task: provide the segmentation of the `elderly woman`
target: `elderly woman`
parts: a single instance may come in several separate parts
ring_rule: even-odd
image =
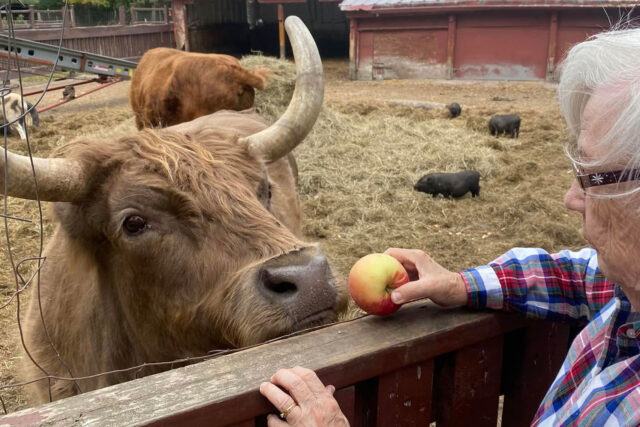
[[[558,92],[560,106],[570,130],[577,138],[577,143],[567,152],[576,172],[576,178],[564,197],[566,207],[582,214],[584,236],[592,248],[550,254],[541,249],[515,248],[486,265],[456,273],[446,270],[420,250],[390,249],[386,252],[397,258],[416,279],[393,292],[392,299],[398,304],[425,297],[444,306],[466,306],[519,312],[531,317],[550,319],[581,319],[590,321],[574,341],[558,375],[541,403],[532,423],[538,425],[640,425],[640,29],[628,29],[600,34],[572,48],[564,64]],[[277,371],[270,383],[263,383],[259,389],[281,412],[290,425],[345,425],[346,421],[331,395],[333,389],[324,387],[313,372],[300,368]],[[269,421],[270,427],[286,423],[274,416]]]

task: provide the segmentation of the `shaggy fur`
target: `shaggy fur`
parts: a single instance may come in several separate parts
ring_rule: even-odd
[[[39,125],[39,117],[36,108],[32,108],[32,104],[25,100],[22,100],[20,95],[15,93],[9,93],[3,97],[4,106],[0,105],[0,118],[3,124],[8,123],[12,123],[7,130],[9,135],[18,130],[18,126],[26,127],[37,126]],[[24,116],[23,119],[17,120],[23,115],[23,111],[26,113],[31,107],[31,111]],[[20,134],[21,138],[24,139],[24,135]],[[21,105],[21,99],[22,101],[22,108]]]
[[[136,135],[112,141],[71,143],[61,151],[67,157],[80,160],[91,176],[86,194],[74,203],[55,203],[54,210],[58,225],[47,249],[40,287],[43,315],[54,346],[75,377],[135,366],[147,362],[169,361],[190,356],[206,355],[209,350],[250,345],[302,328],[334,320],[347,301],[345,292],[328,277],[313,286],[295,307],[259,293],[261,267],[287,265],[301,270],[320,254],[316,245],[303,242],[290,228],[299,229],[299,209],[289,162],[284,158],[266,166],[235,143],[238,138],[265,128],[264,122],[254,113],[222,112],[211,115],[210,127],[188,135],[169,130],[145,130]],[[51,375],[69,377],[69,373],[49,344],[41,324],[37,293],[33,292],[25,324],[27,347],[38,363]],[[80,391],[70,381],[52,380],[52,392],[54,400],[170,368],[166,365],[78,381]],[[138,235],[127,235],[122,224],[132,215],[144,218],[148,227]],[[42,372],[25,359],[25,380],[42,376]],[[48,399],[47,381],[35,384],[38,401]],[[262,198],[266,182],[271,183],[272,198]],[[288,215],[293,210],[298,222]]]
[[[252,107],[254,102],[254,88],[263,89],[265,83],[264,70],[248,70],[241,66],[236,58],[227,55],[194,53],[167,48],[155,48],[146,52],[141,59],[134,74],[130,89],[130,102],[135,115],[138,129],[145,127],[164,127],[188,121],[223,109],[242,110]]]

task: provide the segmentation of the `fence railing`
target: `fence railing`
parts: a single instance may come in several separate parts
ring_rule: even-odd
[[[565,324],[526,320],[518,316],[497,312],[482,312],[463,309],[445,310],[426,302],[416,302],[407,305],[391,317],[381,318],[368,316],[240,351],[200,363],[158,374],[0,417],[0,425],[33,422],[50,425],[69,425],[75,423],[106,425],[227,425],[252,426],[265,425],[265,415],[276,410],[259,394],[258,387],[280,368],[300,365],[316,370],[323,381],[337,386],[336,397],[352,426],[426,425],[436,420],[438,427],[467,425],[496,427],[500,411],[503,426],[528,426],[538,405],[555,376],[569,345],[569,326]]]
[[[33,29],[58,28],[62,26],[64,9],[40,10],[34,9],[31,5],[28,10],[11,10],[12,20],[15,29]],[[168,24],[171,20],[171,16],[170,9],[166,6],[159,8],[141,8],[131,7],[129,10],[129,18],[123,5],[118,8],[118,22],[114,25],[157,24]],[[66,27],[76,27],[75,10],[74,5],[70,5],[67,10],[67,19],[63,22]],[[2,10],[0,13],[0,30],[7,27],[7,19],[8,11]]]
[[[131,25],[135,25],[137,23],[162,23],[166,24],[170,22],[169,19],[169,9],[166,5],[162,8],[137,8],[131,7],[130,10],[131,21]]]

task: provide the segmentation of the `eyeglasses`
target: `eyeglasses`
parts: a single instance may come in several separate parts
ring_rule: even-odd
[[[594,187],[623,182],[624,181],[640,180],[640,169],[622,170],[592,173],[590,174],[585,173],[582,168],[572,159],[572,163],[576,176],[577,180],[583,191],[590,187]]]

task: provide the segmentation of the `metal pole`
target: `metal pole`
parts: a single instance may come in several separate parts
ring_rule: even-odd
[[[93,79],[85,81],[70,84],[66,85],[56,86],[47,88],[47,92],[49,92],[66,88],[68,86],[75,86],[82,85],[90,83],[94,83],[100,81],[97,79]],[[38,94],[43,92],[45,90],[35,90],[33,91],[25,92],[24,91],[23,96],[28,96]]]
[[[100,86],[96,87],[76,96],[75,98],[70,99],[66,99],[50,105],[37,109],[38,113],[40,113],[54,108],[60,105],[64,104],[80,97],[82,97],[94,92],[112,85],[121,81],[121,79],[114,79],[113,81],[106,83],[100,85]]]

